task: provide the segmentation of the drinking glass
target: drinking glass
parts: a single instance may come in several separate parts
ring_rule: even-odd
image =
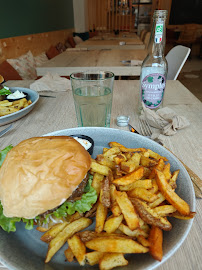
[[[110,127],[111,111],[112,105],[113,89],[114,75],[112,72],[102,71],[89,71],[85,72],[72,73],[70,76],[75,107],[78,125],[80,127],[94,126],[95,127]]]

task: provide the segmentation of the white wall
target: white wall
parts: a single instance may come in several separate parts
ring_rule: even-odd
[[[87,0],[73,0],[74,19],[74,29],[76,33],[82,33],[87,32],[89,31],[88,22],[88,4]]]

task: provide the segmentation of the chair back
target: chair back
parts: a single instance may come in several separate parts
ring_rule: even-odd
[[[178,44],[183,44],[185,45],[192,44],[196,41],[197,35],[196,36],[197,32],[198,26],[194,24],[189,24],[184,26],[184,30],[181,32],[179,37],[177,41]]]
[[[151,32],[147,32],[144,40],[145,48],[147,49],[149,43]]]
[[[140,38],[143,42],[144,40],[145,36],[148,31],[145,29],[143,29],[140,34]]]
[[[190,53],[191,49],[187,47],[180,45],[173,47],[168,53],[166,56],[166,59],[168,63],[168,70],[167,79],[170,80],[176,80],[179,74],[187,59]]]

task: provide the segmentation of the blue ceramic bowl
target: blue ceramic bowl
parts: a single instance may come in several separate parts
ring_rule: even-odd
[[[32,104],[31,104],[25,108],[21,110],[8,115],[2,116],[0,118],[0,126],[2,126],[15,121],[23,117],[31,111],[34,107],[39,99],[39,95],[38,92],[35,91],[27,88],[17,87],[10,87],[10,89],[12,93],[18,90],[21,92],[23,92],[27,95],[27,99],[30,99],[32,102]]]
[[[98,269],[98,265],[82,267],[77,263],[70,263],[66,261],[64,251],[67,247],[67,243],[60,249],[48,264],[43,263],[48,249],[48,245],[40,240],[41,234],[38,230],[26,231],[23,224],[19,223],[17,227],[17,232],[9,234],[0,229],[0,261],[13,270],[67,270]],[[195,194],[191,180],[186,170],[176,157],[162,146],[155,142],[143,136],[126,131],[111,128],[91,127],[75,128],[57,131],[44,135],[47,136],[67,136],[81,134],[91,137],[94,141],[94,149],[92,158],[96,158],[97,155],[102,153],[104,147],[109,147],[108,143],[112,141],[118,142],[129,148],[136,148],[143,147],[148,148],[158,153],[163,156],[167,157],[171,165],[171,171],[180,169],[177,181],[177,194],[184,199],[190,206],[191,211],[195,211]],[[155,260],[148,254],[127,254],[126,257],[130,264],[120,269],[126,270],[130,270],[134,269],[139,270],[152,270],[158,267],[174,254],[186,238],[192,226],[193,220],[184,220],[169,218],[169,219],[173,226],[172,230],[164,233],[163,250],[164,255],[161,262]],[[93,229],[96,224],[92,224],[88,229]]]

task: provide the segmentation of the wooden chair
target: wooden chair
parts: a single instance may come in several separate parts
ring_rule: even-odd
[[[147,32],[144,40],[145,48],[147,49],[149,43],[151,32]]]
[[[196,42],[197,34],[196,36],[197,32],[197,28],[198,29],[197,25],[193,24],[186,24],[185,26],[184,24],[184,29],[180,34],[179,38],[178,39],[176,42],[176,44],[178,44],[186,46],[190,48],[192,48],[192,45]]]
[[[145,29],[143,29],[140,34],[140,38],[143,42],[144,41],[146,33],[149,32]]]

